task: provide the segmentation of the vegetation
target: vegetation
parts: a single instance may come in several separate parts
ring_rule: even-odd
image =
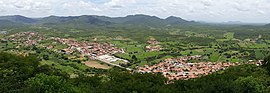
[[[268,62],[270,57],[266,58],[267,59],[262,67],[253,65],[244,65],[230,68],[224,71],[222,71],[203,77],[195,79],[174,81],[174,83],[166,84],[168,82],[165,78],[158,74],[147,74],[131,73],[115,68],[104,74],[95,74],[94,76],[90,76],[80,75],[74,78],[70,78],[65,73],[58,70],[54,69],[50,66],[46,65],[40,65],[38,59],[32,56],[24,57],[19,55],[15,55],[6,53],[1,53],[0,58],[0,72],[1,82],[0,88],[2,93],[13,92],[42,93],[49,92],[88,93],[104,92],[107,93],[114,93],[147,92],[158,92],[165,93],[186,92],[190,93],[213,92],[219,92],[242,93],[266,93],[270,92],[270,85],[269,66]]]
[[[188,21],[175,17],[170,17],[166,19],[161,19],[153,16],[141,15],[134,15],[121,18],[112,18],[100,16],[87,16],[65,17],[50,16],[50,17],[38,19],[27,18],[22,16],[0,17],[0,93],[12,93],[16,92],[37,93],[51,93],[57,92],[61,93],[65,92],[70,93],[163,93],[173,93],[177,92],[184,93],[224,93],[270,93],[270,57],[266,57],[270,52],[270,33],[269,26],[242,26],[201,24],[196,22]],[[169,81],[160,74],[150,74],[134,73],[94,60],[90,60],[88,56],[81,55],[78,50],[70,54],[61,53],[61,50],[69,47],[65,44],[62,44],[50,39],[52,37],[57,37],[61,38],[72,39],[83,42],[113,43],[116,47],[124,49],[126,53],[119,53],[113,54],[113,56],[130,61],[125,64],[121,61],[111,62],[115,64],[134,69],[139,66],[152,65],[159,63],[168,58],[174,58],[186,56],[201,55],[201,58],[188,60],[188,62],[242,62],[255,61],[264,59],[262,66],[249,65],[245,65],[233,67],[215,73],[210,75],[194,79]],[[22,39],[18,37],[9,38],[13,35],[20,32],[37,32],[47,39],[38,42],[39,44],[22,45],[26,41],[13,41],[13,39]],[[162,50],[148,51],[146,46],[160,46]],[[152,38],[156,39],[158,43],[153,44],[146,42]],[[51,45],[55,46],[50,49],[46,47]],[[30,38],[36,40],[35,36]]]

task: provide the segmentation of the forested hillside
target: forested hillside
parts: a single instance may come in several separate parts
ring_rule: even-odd
[[[35,25],[54,26],[71,26],[75,27],[92,26],[106,26],[119,25],[126,26],[130,25],[150,27],[156,27],[172,25],[180,25],[193,24],[197,24],[197,23],[192,21],[188,21],[178,17],[174,17],[172,16],[165,19],[162,19],[155,16],[143,15],[129,15],[125,17],[110,17],[93,15],[73,16],[64,17],[58,16],[52,16],[41,18],[30,18],[18,15],[13,15],[15,16],[0,16],[0,20],[5,20],[10,21],[16,23],[31,25]]]
[[[80,75],[76,77],[71,78],[65,73],[51,67],[47,65],[41,65],[39,59],[33,56],[26,56],[4,53],[0,53],[0,92],[3,93],[25,92],[28,93],[46,93],[50,92],[55,93],[55,92],[62,93],[64,92],[69,93],[154,93],[158,92],[163,93],[173,93],[177,92],[186,93],[215,93],[219,92],[232,93],[270,93],[270,86],[269,88],[270,81],[270,69],[269,62],[270,57],[266,58],[262,66],[249,65],[245,65],[233,67],[226,70],[217,72],[211,75],[195,79],[174,81],[174,83],[170,82],[169,84],[165,78],[158,74],[145,74],[133,73],[115,68],[110,70],[104,74],[86,75]]]

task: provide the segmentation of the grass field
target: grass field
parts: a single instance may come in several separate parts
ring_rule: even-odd
[[[125,50],[127,53],[132,52],[143,52],[144,50],[143,49],[145,45],[141,44],[137,44],[137,42],[132,41],[128,42],[124,41],[111,41],[109,42],[116,45],[116,47],[117,47],[125,49]]]
[[[211,56],[210,54],[210,61],[215,62],[217,62],[220,58],[220,54],[215,52],[215,54],[214,52]]]
[[[56,62],[48,61],[43,60],[42,62],[41,60],[41,65],[48,65],[52,66],[57,69],[61,69],[60,70],[65,72],[69,74],[73,74],[77,72],[80,72],[80,70],[78,70],[70,66],[66,66],[60,65],[60,64]]]
[[[105,64],[104,65],[99,63],[100,62],[92,61],[88,61],[84,63],[86,64],[85,65],[89,67],[97,68],[102,69],[110,69],[111,67]]]
[[[229,33],[225,33],[224,36],[226,39],[230,39],[230,40],[234,38],[234,33],[228,32]]]

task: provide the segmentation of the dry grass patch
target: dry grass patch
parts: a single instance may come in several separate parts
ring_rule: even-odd
[[[98,68],[103,69],[110,69],[111,67],[105,64],[104,65],[99,63],[100,62],[92,61],[89,61],[85,62],[85,64],[86,66]]]

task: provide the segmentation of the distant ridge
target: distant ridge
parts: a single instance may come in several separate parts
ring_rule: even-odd
[[[15,15],[13,16],[0,16],[0,20],[6,20],[16,23],[30,24],[35,23],[38,21],[35,19],[30,18],[19,15]]]
[[[171,16],[165,19],[167,23],[172,24],[185,23],[191,22],[192,21],[188,21],[181,18],[179,17]]]
[[[10,27],[19,26],[23,26],[23,24],[12,22],[8,20],[0,20],[0,27]]]
[[[92,15],[72,16],[62,17],[56,16],[52,16],[41,18],[30,18],[18,15],[10,16],[0,16],[0,20],[7,20],[15,23],[19,23],[31,25],[36,25],[34,24],[43,25],[67,25],[74,26],[72,25],[97,26],[118,25],[130,25],[149,26],[154,26],[152,27],[158,26],[177,25],[182,25],[187,24],[198,23],[193,21],[188,21],[178,17],[171,16],[165,19],[162,19],[158,17],[154,16],[145,15],[141,14],[137,14],[139,15],[129,15],[125,17],[112,17],[102,16]]]
[[[38,24],[44,24],[49,25],[49,24],[54,25],[63,24],[61,25],[66,24],[75,24],[80,25],[78,24],[85,25],[109,25],[112,23],[110,22],[101,20],[93,16],[89,16],[83,15],[85,16],[73,16],[65,17],[51,16],[43,18],[39,20]]]
[[[270,27],[270,23],[268,24],[264,25]]]

